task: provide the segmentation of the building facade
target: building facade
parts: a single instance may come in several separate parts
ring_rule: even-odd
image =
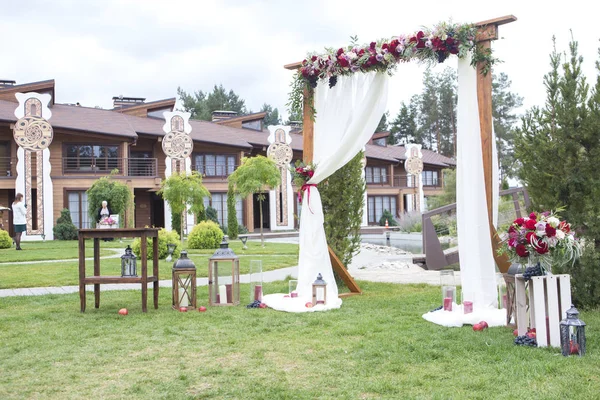
[[[114,97],[112,110],[84,107],[77,104],[60,104],[55,101],[55,81],[50,80],[19,85],[10,81],[0,81],[0,206],[10,207],[17,192],[25,192],[28,209],[28,239],[52,239],[51,230],[63,209],[68,209],[77,228],[95,227],[96,221],[89,214],[86,190],[100,177],[113,173],[113,178],[125,183],[133,193],[135,206],[124,219],[128,225],[166,227],[171,225],[168,205],[157,193],[161,182],[173,169],[173,162],[165,152],[164,140],[170,141],[169,132],[165,130],[165,113],[174,116],[175,98],[146,102],[144,98]],[[297,226],[298,205],[285,163],[302,158],[302,137],[300,131],[282,127],[283,131],[268,131],[263,125],[264,113],[239,116],[227,111],[216,111],[212,122],[188,120],[189,152],[180,170],[198,171],[212,196],[204,201],[216,210],[220,224],[227,226],[227,178],[240,164],[241,158],[268,154],[278,160],[284,184],[270,192],[263,204],[264,228],[271,230],[290,230]],[[365,224],[376,224],[386,208],[397,216],[418,208],[417,178],[407,174],[403,166],[406,156],[403,146],[387,146],[379,133],[375,142],[366,145],[365,179],[367,186]],[[46,148],[29,150],[17,134],[20,122],[18,108],[31,113],[15,96],[22,92],[28,100],[35,93],[46,97],[52,136]],[[442,169],[455,166],[455,161],[424,149],[423,154],[424,169],[422,176],[425,196],[437,194],[443,189]],[[239,223],[252,231],[259,228],[259,203],[256,195],[236,200],[236,213]],[[3,212],[1,225],[13,235],[11,212]],[[190,216],[187,223],[189,228],[196,222]]]

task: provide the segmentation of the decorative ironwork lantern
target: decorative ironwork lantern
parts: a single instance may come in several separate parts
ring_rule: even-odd
[[[327,283],[323,279],[321,273],[319,273],[316,280],[312,283],[312,305],[314,306],[318,304],[326,305],[326,287]]]
[[[246,244],[246,243],[248,239],[248,237],[244,235],[245,236],[240,235],[239,238],[241,241],[243,245],[243,249],[246,250],[248,248]]]
[[[214,306],[239,305],[240,301],[240,290],[239,257],[228,247],[228,243],[224,236],[220,246],[209,260],[209,305]]]
[[[125,248],[125,253],[121,257],[121,277],[137,277],[137,259],[136,255],[132,253],[132,248],[128,245],[126,249]]]
[[[192,260],[188,258],[187,251],[181,251],[180,258],[173,264],[172,271],[172,307],[177,310],[181,309],[183,307],[190,308],[196,308],[196,268]]]
[[[586,342],[585,329],[586,324],[578,318],[579,314],[578,310],[572,305],[570,309],[566,311],[566,319],[560,322],[561,344],[562,356],[576,355],[583,356],[585,353]]]
[[[172,256],[176,247],[176,244],[170,243],[168,243],[167,246],[167,250],[168,254],[166,258],[167,263],[168,262],[172,261]]]
[[[515,278],[517,274],[521,274],[524,270],[524,267],[520,264],[514,264],[511,265],[507,271],[503,276],[505,282],[506,292],[506,325],[516,327],[517,323],[516,308],[516,287]]]

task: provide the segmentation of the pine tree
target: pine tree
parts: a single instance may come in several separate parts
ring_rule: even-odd
[[[273,109],[271,105],[264,103],[261,109],[261,112],[266,112],[267,114],[264,119],[264,126],[267,127],[273,125],[280,125],[281,123],[281,118],[280,118],[278,109],[276,108]]]
[[[399,111],[390,128],[390,134],[388,137],[388,144],[403,144],[414,143],[416,140],[417,130],[416,115],[416,111],[413,106],[410,108],[403,102]]]
[[[523,103],[523,98],[516,94],[510,91],[511,82],[505,72],[498,75],[493,75],[492,91],[493,115],[493,119],[499,162],[501,179],[503,180],[509,177],[513,177],[515,173],[514,141],[515,125],[518,120],[517,116],[514,112],[515,109],[521,107]]]
[[[213,91],[209,93],[205,93],[201,90],[197,91],[192,94],[189,94],[179,87],[177,91],[183,106],[184,111],[191,113],[191,118],[201,120],[211,121],[213,112],[219,110],[230,111],[234,111],[241,115],[247,112],[245,105],[245,101],[238,96],[232,89],[228,93],[222,84],[218,86],[214,84]]]
[[[389,116],[389,111],[386,111],[382,116],[382,117],[377,127],[376,128],[374,133],[381,132],[387,132],[388,130],[388,124],[387,120]]]

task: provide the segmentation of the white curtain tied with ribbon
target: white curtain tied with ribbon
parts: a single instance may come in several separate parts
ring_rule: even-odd
[[[385,72],[370,72],[338,77],[337,84],[330,89],[327,81],[320,81],[314,93],[314,104],[316,111],[316,118],[314,126],[314,142],[313,161],[316,166],[315,174],[308,183],[316,185],[326,179],[358,154],[362,150],[373,134],[387,106],[388,83],[389,77]],[[339,298],[328,250],[323,223],[324,218],[320,194],[316,186],[311,186],[304,190],[300,223],[299,244],[298,297],[293,298],[280,294],[264,295],[263,302],[273,309],[291,312],[311,312],[339,308],[343,302]],[[327,284],[326,305],[319,304],[314,307],[306,307],[306,303],[312,301],[312,284],[316,279],[320,273]]]
[[[471,56],[458,60],[457,152],[457,231],[463,300],[471,301],[473,305],[473,312],[465,315],[461,306],[454,305],[452,312],[441,310],[424,314],[426,320],[445,326],[458,326],[486,321],[489,326],[500,326],[506,324],[506,309],[497,309],[498,299],[495,265],[490,236],[484,178],[477,93],[477,70],[471,66]],[[495,146],[495,138],[493,134],[493,183],[493,222],[497,223],[498,192],[497,153]]]

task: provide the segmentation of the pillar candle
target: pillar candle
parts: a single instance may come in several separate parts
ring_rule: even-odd
[[[502,307],[505,308],[507,307],[507,296],[505,293],[502,297]]]
[[[227,295],[226,286],[224,285],[220,285],[219,288],[219,299],[220,304],[226,304],[227,302]]]
[[[446,296],[444,297],[454,298],[454,289],[452,288],[447,288],[446,292]]]
[[[225,285],[226,289],[226,295],[227,303],[233,303],[232,294],[232,284],[227,284]]]
[[[444,303],[443,306],[444,311],[452,311],[452,297],[445,297],[443,303]]]
[[[262,285],[255,285],[254,290],[254,300],[261,301],[262,299]]]
[[[463,304],[463,310],[464,314],[472,313],[473,311],[473,303],[470,301],[464,301]]]
[[[290,295],[293,299],[294,298],[298,297],[298,293],[296,291],[292,291]]]
[[[188,307],[189,303],[188,302],[188,297],[185,293],[185,289],[181,287],[180,286],[179,291],[180,307]]]

